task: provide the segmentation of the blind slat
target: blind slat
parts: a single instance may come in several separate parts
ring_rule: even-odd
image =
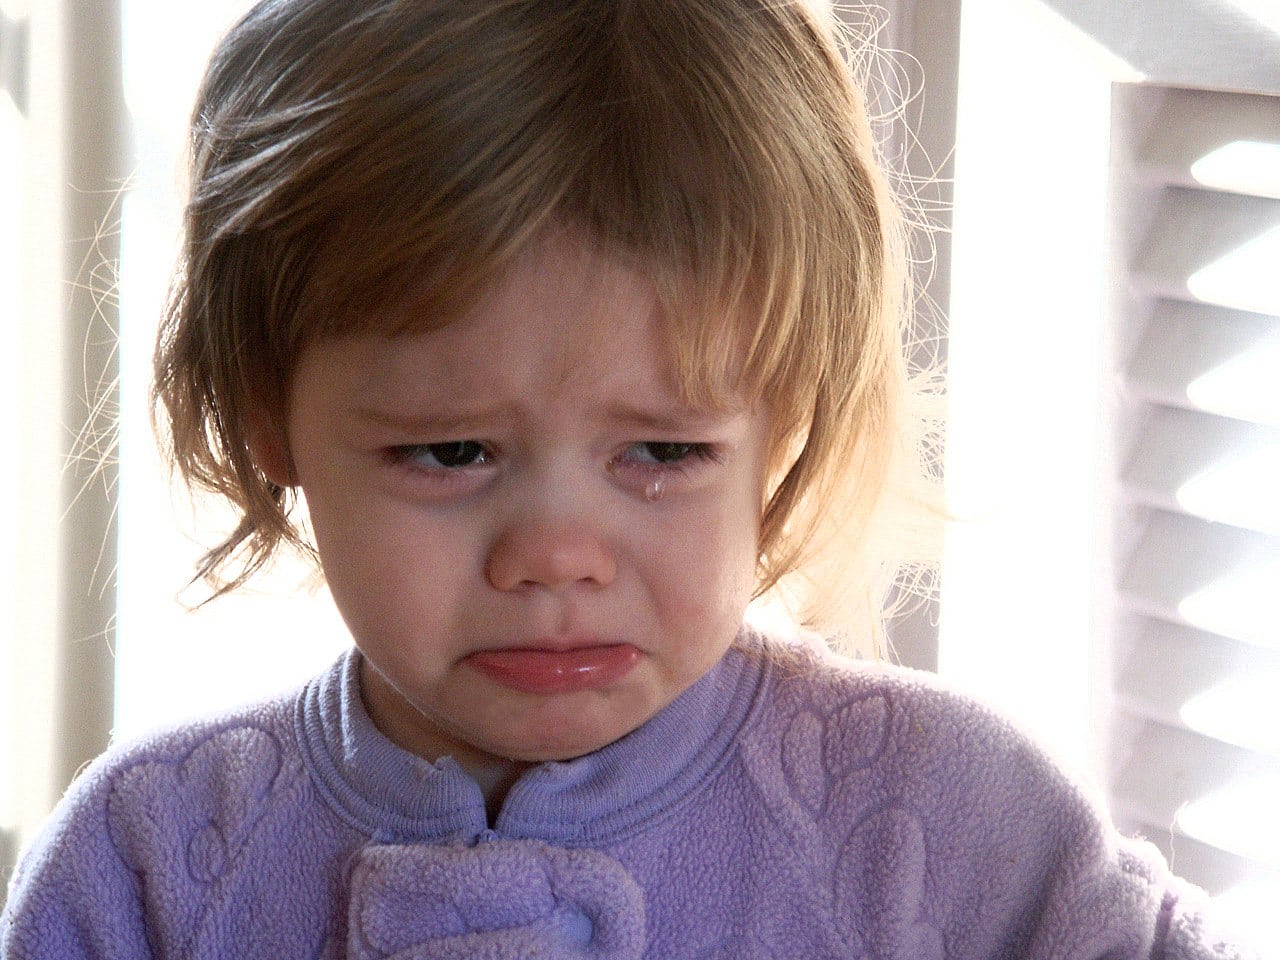
[[[1112,789],[1126,813],[1150,824],[1164,825],[1194,839],[1274,868],[1280,867],[1280,834],[1272,828],[1276,798],[1280,796],[1280,761],[1161,724],[1143,723],[1131,725],[1127,733],[1129,744]]]
[[[1152,123],[1152,133],[1135,159],[1135,171],[1148,181],[1235,192],[1280,199],[1280,110],[1274,97],[1193,90],[1167,90]]]
[[[1139,812],[1128,808],[1121,800],[1114,811],[1118,825],[1127,833],[1142,836],[1162,851],[1177,874],[1200,886],[1216,890],[1228,890],[1245,886],[1264,889],[1270,895],[1265,902],[1271,903],[1280,902],[1280,868],[1268,868],[1249,858],[1229,853],[1184,835],[1177,835],[1176,845],[1170,842],[1170,823],[1152,823],[1143,819]]]
[[[1132,610],[1242,641],[1280,648],[1280,538],[1189,518],[1164,511],[1151,510],[1142,536],[1123,569],[1118,584],[1119,600]]]
[[[1148,620],[1137,634],[1119,668],[1115,683],[1117,704],[1125,711],[1166,725],[1179,727],[1234,745],[1280,757],[1280,650],[1266,650],[1171,623]]]
[[[1136,288],[1146,295],[1211,303],[1231,308],[1268,314],[1280,314],[1280,214],[1280,200],[1173,187],[1163,193],[1137,259],[1131,279]]]
[[[1125,389],[1136,398],[1280,427],[1280,318],[1166,299],[1157,304],[1123,376]]]
[[[1135,445],[1121,476],[1126,495],[1154,506],[1280,536],[1280,430],[1184,410],[1163,408],[1155,410]]]

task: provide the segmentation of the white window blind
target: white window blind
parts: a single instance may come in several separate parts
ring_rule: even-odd
[[[1274,906],[1280,896],[1280,575],[1280,97],[1153,87],[1136,99],[1149,107],[1148,135],[1128,168],[1129,189],[1153,197],[1149,219],[1129,228],[1132,350],[1122,370],[1123,418],[1132,435],[1119,480],[1120,518],[1129,552],[1117,563],[1117,717],[1113,739],[1113,800],[1119,817],[1164,847],[1177,871],[1220,897],[1263,937],[1277,936]]]

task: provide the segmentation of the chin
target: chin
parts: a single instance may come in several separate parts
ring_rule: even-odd
[[[582,733],[567,732],[553,737],[525,738],[522,742],[511,745],[500,754],[517,762],[534,763],[571,760],[601,749],[631,732],[636,727],[630,727],[611,734],[606,732]]]

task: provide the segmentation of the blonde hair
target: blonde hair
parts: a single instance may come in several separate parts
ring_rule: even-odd
[[[413,316],[446,323],[550,224],[571,224],[652,277],[672,324],[681,381],[691,398],[711,400],[728,385],[767,400],[774,422],[771,483],[761,522],[758,592],[782,589],[805,621],[827,627],[861,610],[872,624],[900,559],[882,548],[895,538],[883,520],[895,480],[920,473],[910,426],[902,335],[907,285],[902,219],[878,162],[863,95],[831,24],[801,0],[263,0],[233,28],[214,52],[191,126],[192,178],[183,252],[157,348],[155,395],[167,426],[172,461],[189,482],[227,497],[240,513],[238,528],[204,557],[199,573],[220,593],[241,585],[285,541],[310,549],[289,519],[291,492],[272,483],[254,461],[248,441],[254,428],[286,435],[287,382],[303,347],[317,338],[372,330],[410,290],[425,300]]]

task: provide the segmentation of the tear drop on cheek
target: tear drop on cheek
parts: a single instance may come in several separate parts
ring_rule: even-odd
[[[666,478],[659,477],[648,484],[645,490],[645,496],[648,501],[652,503],[661,499],[665,490]]]

